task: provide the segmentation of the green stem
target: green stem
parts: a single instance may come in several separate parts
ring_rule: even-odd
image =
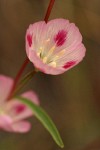
[[[13,98],[24,86],[25,85],[32,79],[32,78],[37,72],[36,68],[35,70],[32,71],[25,75],[19,83],[14,92],[12,96]]]

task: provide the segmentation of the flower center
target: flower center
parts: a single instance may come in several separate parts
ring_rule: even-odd
[[[53,45],[49,50],[45,50],[47,49],[49,44],[50,44],[50,39],[47,39],[46,41],[45,39],[44,46],[40,46],[39,50],[37,52],[38,57],[40,57],[40,58],[43,62],[44,63],[50,65],[48,66],[57,67],[58,65],[58,61],[65,53],[65,49],[61,50],[62,51],[55,52],[56,50],[56,45]]]

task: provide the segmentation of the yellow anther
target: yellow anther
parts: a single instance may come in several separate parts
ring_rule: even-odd
[[[53,46],[49,51],[47,55],[48,58],[54,51],[55,49],[55,46]]]
[[[44,48],[42,47],[38,48],[41,50]]]
[[[40,54],[43,52],[44,48],[41,46],[38,51],[37,54],[40,58]]]
[[[58,56],[56,56],[51,60],[55,61],[60,57]]]
[[[61,57],[62,56],[65,54],[66,50],[64,49],[58,53],[57,56]]]
[[[53,61],[55,61],[65,54],[66,49],[65,51],[65,49],[61,51],[53,58]]]
[[[50,66],[55,67],[56,67],[56,62],[52,61],[54,62],[49,63]]]
[[[43,47],[40,47],[39,50],[40,53],[42,53],[44,49]]]
[[[43,63],[46,63],[47,61],[47,57],[44,57],[43,59]]]
[[[40,58],[40,53],[38,51],[37,56],[39,56]]]

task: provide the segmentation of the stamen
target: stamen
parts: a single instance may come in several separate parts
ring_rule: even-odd
[[[46,63],[47,61],[47,57],[44,57],[43,59],[43,63]]]
[[[64,48],[63,50],[59,52],[55,57],[54,55],[53,61],[56,61],[65,54],[66,50]]]
[[[41,53],[43,51],[43,47],[41,46],[39,49],[38,53]]]
[[[41,57],[43,56],[44,48],[45,47],[46,47],[47,44],[50,40],[50,38],[46,39],[48,40],[45,40],[43,44],[44,46],[40,46],[40,47],[37,54],[40,58]]]
[[[37,56],[39,56],[40,58],[40,53],[38,51]]]
[[[64,55],[66,51],[65,49],[61,51],[56,55],[60,57]]]
[[[54,62],[52,62],[47,65],[53,66],[51,67],[56,67],[57,63],[56,65],[56,62],[52,61]]]
[[[47,55],[48,58],[52,53],[53,53],[55,49],[55,44],[49,51]]]
[[[37,54],[40,58],[42,51],[43,53],[44,48],[41,46],[38,51]]]

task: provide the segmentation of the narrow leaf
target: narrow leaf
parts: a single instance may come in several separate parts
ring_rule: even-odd
[[[29,99],[18,96],[16,98],[20,100],[21,100],[21,102],[25,104],[29,107],[31,108],[34,113],[34,114],[36,117],[43,125],[48,131],[50,133],[54,140],[58,145],[59,146],[62,148],[64,147],[64,145],[59,133],[55,125],[51,119],[43,109],[39,106],[30,101]]]

